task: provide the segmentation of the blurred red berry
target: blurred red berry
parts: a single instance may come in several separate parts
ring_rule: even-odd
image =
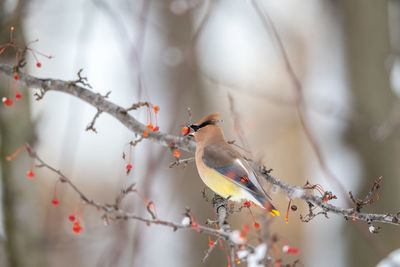
[[[28,171],[27,176],[29,178],[34,178],[34,172],[32,171]]]

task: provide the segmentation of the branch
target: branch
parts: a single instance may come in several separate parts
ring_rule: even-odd
[[[29,87],[34,87],[39,88],[42,92],[53,91],[57,91],[66,93],[75,96],[88,103],[102,112],[109,114],[117,119],[131,131],[140,135],[146,130],[146,126],[138,121],[128,113],[126,109],[109,101],[102,96],[82,87],[67,81],[48,79],[41,79],[19,71],[19,78],[18,82]],[[341,215],[346,219],[353,217],[357,220],[364,221],[368,223],[377,222],[386,223],[400,226],[400,221],[399,214],[394,215],[392,214],[355,213],[354,208],[343,208],[332,205],[324,201],[323,197],[318,197],[308,193],[301,187],[290,185],[279,179],[274,177],[262,166],[258,166],[261,170],[261,175],[270,183],[278,187],[288,195],[290,199],[298,198],[310,203],[321,208],[325,212]],[[150,140],[166,147],[170,147],[170,143],[173,142],[183,150],[194,153],[195,149],[195,143],[190,137],[180,137],[161,132],[152,132],[150,130],[146,139]],[[88,199],[71,183],[67,181],[81,197],[84,200],[105,211],[109,211],[107,208],[98,203]],[[14,76],[14,68],[6,64],[0,64],[0,73],[10,76]],[[170,225],[175,225],[155,220],[147,220],[146,223],[154,223]],[[119,214],[123,217],[140,219],[130,214]],[[56,169],[50,168],[62,177]],[[215,234],[217,230],[207,230]]]
[[[23,72],[17,71],[19,78],[17,82],[28,87],[39,88],[41,92],[41,98],[46,91],[56,91],[63,92],[76,97],[88,103],[102,112],[107,113],[115,118],[119,121],[131,131],[140,135],[146,130],[146,126],[135,119],[135,118],[128,114],[128,108],[124,108],[109,101],[102,96],[74,83],[76,81],[66,81],[54,79],[43,79],[32,76]],[[171,142],[173,142],[182,149],[194,153],[195,149],[195,143],[190,137],[179,137],[160,132],[155,132],[149,131],[147,138],[165,147],[169,147]],[[14,67],[7,64],[0,64],[0,72],[10,77],[14,77]]]
[[[191,225],[185,225],[164,220],[156,219],[152,214],[152,219],[147,219],[125,211],[119,208],[119,205],[123,197],[134,190],[133,188],[134,184],[130,185],[127,189],[123,190],[116,198],[115,204],[103,204],[91,199],[84,194],[71,180],[60,171],[56,169],[48,164],[38,156],[34,150],[28,145],[25,145],[26,148],[30,157],[36,160],[40,163],[39,167],[43,167],[46,168],[57,175],[62,183],[67,184],[74,192],[78,194],[82,201],[86,203],[87,205],[92,206],[100,210],[104,211],[105,215],[104,217],[108,219],[115,220],[121,219],[126,220],[131,219],[139,221],[144,222],[148,225],[153,224],[166,226],[171,228],[175,231],[179,229],[192,229],[199,232],[203,232],[229,241],[229,233],[227,232],[219,231],[213,228],[201,225],[199,225],[195,228],[191,227]]]
[[[354,214],[354,208],[341,208],[328,203],[324,201],[324,197],[315,196],[306,192],[303,188],[296,186],[290,185],[279,179],[272,176],[267,170],[263,169],[262,174],[265,179],[272,184],[278,187],[287,194],[290,199],[298,198],[311,203],[321,208],[326,212],[341,215],[347,220],[347,219],[355,217],[356,220],[364,221],[368,223],[377,222],[386,223],[395,225],[400,226],[400,219],[396,213],[396,215],[390,214],[358,213]]]

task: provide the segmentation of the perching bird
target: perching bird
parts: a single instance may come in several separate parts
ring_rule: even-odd
[[[196,148],[195,159],[199,175],[205,184],[216,193],[224,198],[228,198],[233,201],[240,201],[247,200],[267,209],[273,216],[280,214],[271,203],[270,198],[261,186],[254,171],[243,157],[225,141],[222,130],[216,124],[220,116],[219,113],[212,113],[196,123],[189,126],[193,131],[196,143]]]

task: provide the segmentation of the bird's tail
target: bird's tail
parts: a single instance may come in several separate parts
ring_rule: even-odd
[[[262,204],[261,207],[262,207],[268,211],[273,216],[280,216],[280,213],[273,205],[268,199],[261,197],[256,197],[257,201]]]
[[[264,208],[269,211],[269,213],[273,216],[280,216],[280,212],[268,201],[263,204],[263,206]]]

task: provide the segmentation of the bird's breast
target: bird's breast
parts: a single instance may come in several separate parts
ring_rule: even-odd
[[[231,196],[231,200],[239,201],[243,198],[242,193],[242,188],[236,184],[214,169],[209,167],[203,162],[201,153],[196,153],[196,165],[200,176],[204,183],[212,190],[216,193],[224,198]]]

